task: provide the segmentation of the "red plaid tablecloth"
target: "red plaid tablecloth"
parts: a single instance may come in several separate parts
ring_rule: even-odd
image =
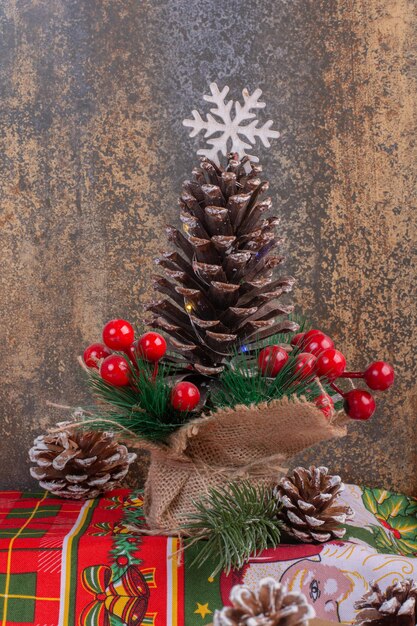
[[[159,626],[204,626],[212,622],[214,610],[226,603],[230,587],[239,581],[255,587],[260,578],[270,575],[285,582],[290,588],[303,591],[321,618],[336,622],[353,623],[355,601],[366,590],[370,580],[377,579],[383,588],[396,580],[415,576],[417,545],[417,500],[396,494],[349,485],[344,496],[357,515],[347,526],[346,540],[318,546],[305,545],[281,546],[254,559],[241,571],[212,578],[210,564],[200,570],[190,566],[199,544],[186,551],[184,560],[179,558],[177,538],[137,536],[130,532],[129,525],[137,522],[141,514],[142,497],[140,492],[117,490],[100,499],[80,502],[57,499],[43,493],[0,492],[0,626],[135,626],[139,624]]]

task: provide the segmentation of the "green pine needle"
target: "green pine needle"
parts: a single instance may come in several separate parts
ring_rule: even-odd
[[[233,407],[241,404],[246,406],[279,399],[285,397],[298,397],[303,396],[312,401],[322,393],[322,389],[318,386],[314,375],[302,377],[299,373],[294,373],[295,358],[301,351],[295,347],[289,355],[288,361],[275,378],[266,377],[261,373],[257,363],[259,354],[262,349],[268,346],[284,344],[290,344],[292,337],[297,333],[289,332],[287,333],[280,333],[263,340],[243,345],[235,350],[223,373],[219,376],[219,384],[214,389],[210,398],[210,403],[213,408]],[[297,332],[306,332],[311,327],[306,318],[296,315],[290,315],[289,319],[294,321],[300,326]],[[326,384],[321,384],[331,396],[333,392]]]
[[[154,376],[154,366],[138,358],[136,365],[130,364],[130,376],[132,383],[132,387],[116,387],[103,380],[94,370],[89,373],[89,383],[97,400],[104,406],[95,408],[93,419],[88,421],[87,425],[106,429],[111,421],[114,430],[119,430],[125,434],[127,430],[133,435],[151,441],[163,441],[174,431],[196,415],[192,413],[177,411],[172,406],[170,400],[172,385],[172,375],[176,372],[170,365],[160,365],[157,373]]]
[[[294,350],[289,356],[288,360],[275,378],[264,377],[257,364],[260,349],[256,349],[249,357],[245,354],[236,354],[219,378],[219,386],[214,389],[211,399],[212,405],[218,408],[227,407],[233,407],[240,404],[248,406],[286,397],[297,397],[304,396],[308,399],[314,399],[322,392],[316,383],[314,375],[302,378],[299,373],[294,373],[295,357],[299,350]],[[267,346],[284,342],[271,338]]]
[[[253,556],[258,554],[269,547],[276,547],[280,542],[280,530],[281,524],[277,517],[279,506],[270,489],[265,487],[255,487],[248,481],[230,483],[227,488],[210,489],[208,496],[202,498],[197,502],[193,502],[196,512],[189,515],[189,522],[181,526],[181,529],[191,536],[184,540],[185,548],[195,542],[195,538],[204,539],[198,554],[190,565],[200,567],[208,560],[217,563],[212,576],[224,569],[228,574],[232,568],[240,568]]]

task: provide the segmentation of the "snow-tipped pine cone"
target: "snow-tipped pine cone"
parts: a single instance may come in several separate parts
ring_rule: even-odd
[[[118,486],[127,473],[130,465],[136,458],[136,454],[128,452],[127,448],[116,440],[113,433],[108,432],[79,430],[72,428],[69,422],[57,424],[65,430],[55,433],[38,436],[29,452],[29,459],[37,465],[30,468],[31,476],[39,481],[41,487],[58,497],[77,499],[93,498]]]
[[[344,536],[345,530],[341,525],[345,523],[347,516],[352,514],[351,509],[337,498],[345,488],[339,475],[329,475],[327,467],[316,467],[312,466],[308,468],[299,467],[295,469],[287,476],[282,478],[275,490],[275,495],[282,507],[279,514],[283,524],[283,529],[290,535],[303,542],[323,542],[333,539],[339,539]]]
[[[315,617],[315,611],[307,602],[306,598],[302,593],[288,592],[286,587],[272,578],[265,578],[259,581],[258,587],[255,592],[244,585],[237,585],[232,588],[230,595],[232,606],[224,607],[220,611],[216,610],[214,615],[213,626],[308,626],[309,619]]]
[[[163,254],[156,262],[165,275],[155,277],[154,289],[164,297],[160,302],[154,302],[147,308],[155,315],[150,323],[152,327],[163,331],[169,336],[172,349],[180,353],[199,373],[215,377],[223,370],[224,364],[242,344],[269,338],[278,333],[297,330],[298,325],[286,317],[293,307],[279,301],[280,296],[291,291],[295,280],[290,276],[276,277],[273,271],[283,260],[278,252],[279,240],[274,232],[278,221],[276,217],[266,217],[271,207],[271,197],[264,197],[270,184],[262,178],[262,168],[247,157],[240,159],[237,154],[229,154],[225,165],[218,165],[204,156],[199,166],[193,170],[193,179],[184,182],[180,199],[181,213],[180,218],[184,225],[184,233],[173,227],[168,227],[168,237],[177,250]],[[184,319],[184,305],[187,311],[192,311]]]
[[[374,582],[371,583],[371,589],[359,601],[355,603],[355,607],[359,612],[356,617],[355,625],[360,626],[415,626],[417,622],[417,582],[410,579],[406,579],[388,587],[383,593],[378,584]]]

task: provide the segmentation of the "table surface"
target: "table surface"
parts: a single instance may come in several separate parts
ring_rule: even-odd
[[[387,491],[348,485],[342,497],[352,510],[343,540],[320,545],[303,544],[278,546],[252,558],[242,570],[211,577],[215,563],[208,563],[198,570],[192,563],[202,544],[196,544],[181,554],[179,539],[172,537],[134,535],[129,528],[134,524],[144,524],[141,513],[142,493],[122,489],[114,491],[99,499],[81,502],[58,499],[44,493],[0,492],[0,626],[115,626],[143,624],[153,626],[208,626],[213,620],[214,611],[227,603],[231,587],[242,582],[254,589],[264,576],[272,576],[294,590],[303,592],[321,620],[314,624],[342,623],[351,624],[355,616],[354,603],[367,591],[370,580],[377,579],[383,587],[406,577],[417,577],[417,500]]]

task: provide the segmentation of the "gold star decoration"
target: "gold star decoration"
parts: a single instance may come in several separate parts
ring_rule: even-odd
[[[212,612],[208,607],[208,603],[202,604],[201,604],[197,602],[197,608],[194,612],[195,614],[199,614],[202,618],[203,620],[208,614],[212,614]]]

